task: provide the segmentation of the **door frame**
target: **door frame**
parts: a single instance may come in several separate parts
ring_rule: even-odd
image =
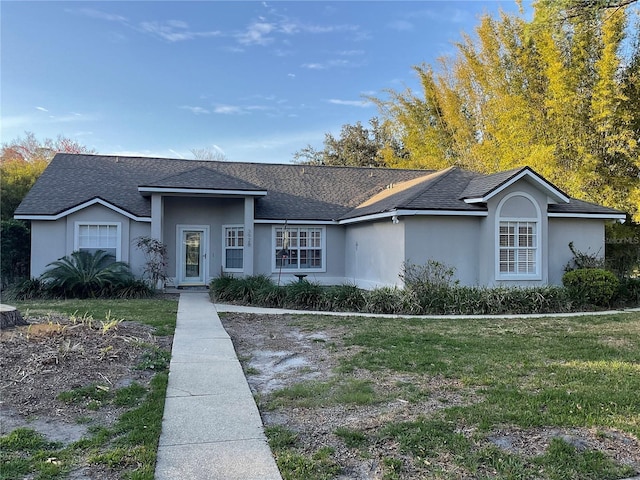
[[[176,227],[176,255],[177,285],[206,285],[208,276],[209,253],[210,233],[210,229],[209,225],[178,224]],[[185,255],[185,251],[183,239],[185,232],[193,232],[201,232],[202,235],[199,261],[201,266],[200,272],[200,276],[195,282],[193,279],[187,280],[185,276],[186,272],[186,265],[184,261]]]

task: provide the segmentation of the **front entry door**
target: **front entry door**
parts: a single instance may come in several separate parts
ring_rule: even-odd
[[[178,240],[180,247],[178,250],[179,284],[201,285],[206,283],[207,248],[208,242],[207,227],[199,227],[183,226],[178,228]]]

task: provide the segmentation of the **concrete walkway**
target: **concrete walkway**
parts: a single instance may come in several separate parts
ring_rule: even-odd
[[[176,329],[173,344],[168,386],[155,474],[155,480],[189,479],[194,480],[281,480],[281,476],[266,440],[260,415],[229,336],[224,329],[207,292],[180,293]]]

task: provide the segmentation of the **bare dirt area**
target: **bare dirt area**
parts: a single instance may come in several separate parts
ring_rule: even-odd
[[[425,479],[425,471],[415,460],[403,454],[397,442],[378,434],[383,427],[392,422],[414,421],[423,416],[429,416],[444,408],[478,402],[481,394],[455,380],[421,375],[374,372],[358,369],[348,374],[356,380],[369,381],[382,401],[366,405],[358,405],[345,402],[328,406],[273,407],[272,401],[277,390],[306,381],[330,382],[342,357],[352,355],[359,347],[345,346],[342,338],[348,333],[341,325],[327,329],[297,326],[295,318],[285,315],[258,315],[230,313],[223,315],[222,322],[230,335],[247,374],[247,379],[258,401],[265,426],[282,426],[297,433],[297,448],[310,457],[322,447],[331,447],[332,456],[342,470],[339,479],[366,480],[388,478]],[[531,457],[542,454],[554,438],[560,438],[580,450],[597,450],[640,472],[640,442],[631,436],[614,430],[577,428],[570,429],[544,428],[522,430],[517,428],[501,428],[481,440],[484,445],[491,445],[510,453]],[[335,432],[339,427],[366,433],[370,441],[358,448],[350,448]],[[471,478],[450,459],[442,457],[435,460],[444,478]],[[400,477],[389,476],[384,460],[389,458],[402,459],[403,467]],[[468,437],[474,436],[474,428],[470,427],[463,434]]]
[[[0,330],[0,434],[5,435],[17,428],[30,428],[43,434],[49,441],[60,442],[65,446],[86,437],[91,426],[111,426],[124,411],[124,407],[90,398],[81,398],[63,401],[59,394],[90,386],[107,393],[136,383],[146,388],[154,374],[151,370],[137,368],[145,351],[152,346],[170,350],[172,337],[154,337],[153,328],[133,322],[106,321],[50,315],[45,317],[27,318],[29,325]],[[82,465],[69,476],[75,479],[104,479],[119,478],[119,472],[95,465]]]

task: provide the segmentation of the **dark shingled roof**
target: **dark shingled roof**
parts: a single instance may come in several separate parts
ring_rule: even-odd
[[[462,199],[482,196],[516,175],[521,169],[488,176],[454,168],[441,171],[409,170],[378,168],[340,167],[185,160],[158,158],[107,156],[79,154],[57,154],[15,212],[17,216],[56,215],[89,201],[99,198],[135,216],[149,217],[151,213],[150,198],[139,191],[137,187],[182,188],[221,190],[267,191],[267,195],[256,199],[255,219],[322,220],[347,219],[400,209],[419,210],[486,211],[484,204],[468,204]],[[570,204],[550,205],[549,211],[561,213],[621,213],[614,210],[573,199]]]
[[[254,190],[262,190],[257,186],[234,177],[203,167],[199,167],[191,170],[164,178],[150,183],[146,185],[138,185],[144,187],[174,188],[191,189],[242,190],[256,191]]]

